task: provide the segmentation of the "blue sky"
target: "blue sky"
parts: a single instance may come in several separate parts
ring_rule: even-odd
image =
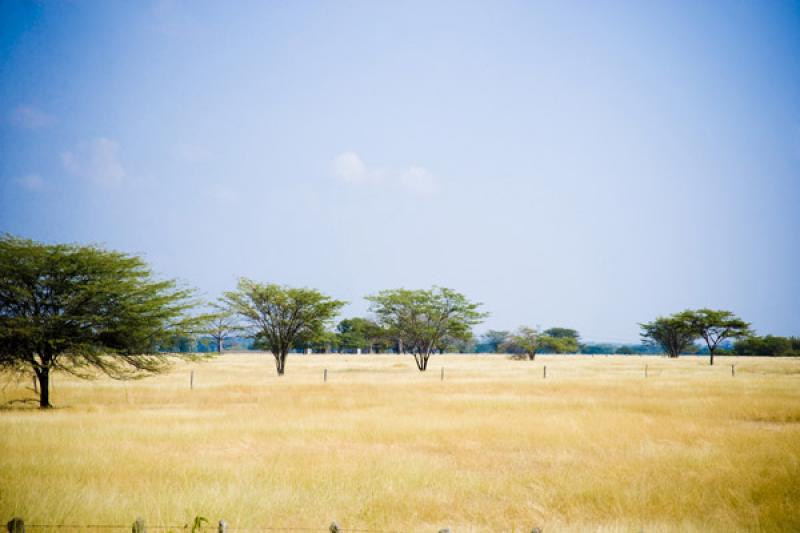
[[[0,3],[0,230],[46,242],[92,242],[144,255],[161,275],[181,279],[211,299],[234,286],[238,277],[314,287],[351,302],[345,315],[365,313],[364,295],[386,288],[444,285],[484,303],[491,316],[483,328],[511,329],[523,324],[576,327],[589,340],[636,341],[639,322],[689,307],[732,309],[762,333],[800,335],[800,3],[796,2],[125,2],[5,2]]]

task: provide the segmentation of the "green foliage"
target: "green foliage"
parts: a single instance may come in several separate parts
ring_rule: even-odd
[[[576,353],[579,351],[580,347],[577,337],[556,337],[545,334],[540,339],[541,346],[543,350],[553,353],[557,353],[561,354],[566,353]]]
[[[763,337],[753,336],[742,339],[736,342],[733,348],[732,352],[738,355],[784,356],[800,356],[800,338],[792,337],[785,337],[768,335]]]
[[[420,371],[425,371],[430,356],[434,350],[442,348],[446,343],[458,340],[468,340],[472,335],[471,328],[481,322],[488,315],[478,311],[479,303],[472,303],[462,294],[446,288],[435,287],[429,290],[411,290],[403,289],[387,290],[365,298],[371,302],[370,310],[376,315],[379,324],[391,338],[397,339],[405,349],[414,355],[417,366]]]
[[[503,346],[505,346],[509,340],[510,333],[508,331],[496,330],[489,330],[481,336],[481,340],[484,345],[487,345],[492,353],[498,353],[504,349]]]
[[[621,355],[631,355],[637,353],[631,346],[625,345],[616,349],[615,353]]]
[[[202,530],[204,525],[209,523],[208,519],[202,516],[195,516],[192,523],[191,532],[196,533]]]
[[[501,345],[501,348],[512,353],[525,353],[530,360],[534,360],[537,353],[576,353],[580,348],[577,331],[564,328],[552,328],[542,332],[535,328],[522,326],[513,334],[509,335],[507,341]]]
[[[238,323],[237,317],[233,312],[221,306],[216,306],[215,312],[206,316],[206,325],[201,329],[201,333],[208,335],[213,340],[217,353],[222,353],[225,348],[225,341],[239,333],[245,329]]]
[[[506,339],[499,347],[500,350],[507,351],[513,353],[523,353],[528,356],[529,360],[534,360],[536,354],[541,347],[541,340],[542,334],[535,328],[525,326],[521,326],[514,334],[506,334]]]
[[[178,338],[191,336],[199,318],[189,316],[188,312],[195,304],[191,290],[178,288],[173,280],[155,280],[146,263],[138,257],[97,247],[67,244],[49,245],[5,235],[0,240],[0,366],[17,371],[34,373],[40,381],[40,407],[49,407],[49,375],[51,371],[64,371],[80,377],[92,377],[91,369],[97,369],[114,378],[123,379],[159,372],[166,368],[166,361],[158,348],[170,345]]]
[[[359,349],[370,351],[377,345],[384,347],[386,343],[386,332],[375,322],[366,318],[356,317],[340,321],[336,328],[338,345],[342,349],[354,350]]]
[[[652,344],[660,346],[671,357],[677,357],[693,344],[698,335],[689,323],[683,319],[674,316],[670,317],[659,317],[652,322],[640,324],[642,341],[648,344]]]
[[[284,374],[287,355],[294,345],[313,343],[325,334],[326,328],[344,305],[344,301],[335,300],[314,289],[287,287],[275,284],[262,284],[243,278],[238,282],[237,290],[224,293],[223,301],[231,312],[238,314],[241,318],[252,330],[256,346],[264,346],[272,352],[275,358],[278,375]]]
[[[585,354],[609,354],[615,352],[615,345],[607,343],[586,343],[580,345],[579,349],[580,353]]]
[[[697,310],[687,310],[672,316],[685,323],[688,328],[705,341],[709,351],[711,365],[713,365],[715,352],[720,343],[727,339],[735,339],[744,338],[752,335],[750,324],[744,321],[731,312],[723,310],[713,310],[704,308]]]
[[[573,339],[576,341],[578,341],[580,337],[578,331],[570,328],[554,327],[556,328],[550,328],[544,331],[544,335],[555,338],[562,339]]]
[[[325,330],[304,343],[304,346],[311,349],[314,353],[326,353],[332,350],[333,348],[338,347],[338,337],[336,333],[332,331]]]

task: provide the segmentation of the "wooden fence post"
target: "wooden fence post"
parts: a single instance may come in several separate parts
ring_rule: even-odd
[[[190,390],[193,390],[194,372],[194,370],[191,370],[190,375]]]
[[[218,527],[218,533],[227,533],[228,531],[228,525],[226,521],[224,520],[219,520]]]
[[[545,379],[547,377],[546,366],[545,364],[543,367],[543,379]]]
[[[132,526],[132,533],[146,533],[146,529],[144,519],[140,517],[137,517]]]
[[[444,366],[443,368],[442,366],[441,371],[440,381],[443,381],[444,377]]]
[[[327,382],[327,376],[328,372],[327,369],[324,369],[324,382]]]
[[[25,529],[24,520],[18,517],[13,517],[7,524],[7,529],[8,533],[25,533]]]
[[[647,379],[648,375],[648,366],[646,363],[645,368],[645,376]]]
[[[731,367],[731,373],[732,377],[735,377],[735,364],[732,364]]]

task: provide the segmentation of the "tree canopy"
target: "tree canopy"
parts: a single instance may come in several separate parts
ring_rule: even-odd
[[[686,310],[673,316],[677,319],[684,322],[688,328],[705,341],[709,351],[710,365],[714,365],[714,354],[720,343],[727,339],[738,339],[747,337],[751,335],[750,324],[741,319],[731,312],[724,310],[715,310],[704,308],[697,310]]]
[[[735,343],[732,352],[738,355],[788,356],[800,356],[800,338],[796,337],[786,337],[767,335],[762,337],[758,336],[752,336],[739,340]]]
[[[494,353],[501,351],[507,342],[510,334],[509,331],[501,330],[489,330],[482,335],[482,342],[489,347],[490,351]]]
[[[258,343],[268,347],[275,358],[278,376],[284,375],[287,355],[295,344],[313,342],[322,336],[345,302],[333,299],[314,289],[288,287],[275,284],[263,284],[242,277],[238,283],[237,290],[224,293],[223,300],[231,311],[238,314],[250,327],[252,335]]]
[[[222,308],[217,308],[213,314],[208,315],[206,325],[201,332],[209,336],[213,341],[216,346],[216,351],[221,354],[224,350],[225,341],[243,330],[242,326],[238,322],[235,314],[229,310]]]
[[[544,331],[544,335],[555,338],[562,339],[573,339],[578,342],[580,336],[577,330],[569,328],[557,327],[553,327],[555,328],[550,328]]]
[[[529,360],[534,360],[536,353],[542,348],[541,341],[542,333],[538,329],[526,326],[522,326],[516,330],[513,334],[508,334],[505,341],[500,347],[503,351],[519,352],[523,353],[527,356]]]
[[[669,317],[659,317],[652,322],[640,324],[641,330],[641,338],[645,343],[658,345],[671,357],[677,357],[689,347],[698,337],[696,332],[689,323],[682,319],[674,316]]]
[[[189,335],[199,322],[188,314],[196,303],[191,289],[179,288],[174,280],[156,280],[145,262],[139,257],[98,247],[67,244],[49,245],[6,235],[0,238],[0,366],[16,371],[35,374],[40,386],[40,408],[50,407],[49,376],[52,371],[64,371],[83,378],[93,377],[92,368],[115,378],[124,379],[161,371],[168,365],[158,348],[171,344],[177,336]]]
[[[429,290],[411,290],[403,289],[387,290],[365,298],[371,302],[370,309],[376,316],[378,323],[386,330],[388,335],[400,342],[404,350],[411,352],[420,371],[425,371],[430,357],[433,351],[455,340],[468,340],[472,335],[472,327],[480,323],[488,314],[477,311],[481,304],[471,302],[462,294],[447,288],[434,287]]]
[[[358,317],[348,319],[344,319],[340,321],[336,328],[337,332],[337,341],[340,349],[365,349],[371,352],[376,344],[381,344],[386,335],[384,330],[376,323],[370,319]]]

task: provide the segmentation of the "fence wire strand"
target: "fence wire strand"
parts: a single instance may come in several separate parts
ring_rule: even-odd
[[[330,531],[329,527],[283,526],[239,527],[234,527],[228,526],[226,531],[249,532],[272,531],[309,531],[326,532]],[[133,525],[115,525],[93,524],[84,525],[72,524],[25,524],[25,528],[52,529],[79,529],[83,530],[90,529],[131,529]],[[147,530],[161,530],[193,531],[193,533],[210,533],[218,531],[217,527],[209,526],[193,529],[188,525],[145,525]],[[339,527],[338,531],[342,533],[400,533],[400,531],[394,530],[354,528],[349,528]]]

